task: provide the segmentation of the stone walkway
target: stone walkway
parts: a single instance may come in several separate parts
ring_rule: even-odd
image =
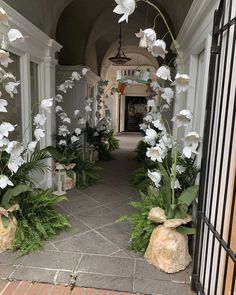
[[[17,258],[17,253],[7,252],[0,254],[0,278],[5,279],[28,281],[68,285],[70,281],[70,276],[72,272],[77,275],[76,286],[135,293],[150,294],[176,295],[191,294],[189,283],[191,269],[174,275],[170,275],[160,272],[146,262],[141,256],[128,250],[128,242],[130,227],[128,223],[115,223],[120,216],[133,213],[133,209],[129,205],[129,201],[138,199],[138,194],[130,187],[130,174],[137,168],[137,164],[134,160],[134,149],[139,139],[139,134],[125,134],[118,137],[121,141],[121,149],[114,154],[115,160],[100,164],[103,168],[102,174],[102,183],[84,190],[73,190],[68,195],[68,201],[61,204],[59,210],[69,215],[70,221],[73,227],[70,232],[61,233],[56,239],[46,243],[43,251],[34,253],[22,258]]]

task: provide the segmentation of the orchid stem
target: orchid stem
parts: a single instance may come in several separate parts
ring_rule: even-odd
[[[140,0],[148,4],[154,8],[159,14],[162,18],[167,28],[173,42],[174,46],[176,50],[177,55],[180,61],[181,71],[183,73],[184,73],[184,69],[183,62],[181,55],[177,46],[176,41],[173,34],[167,21],[165,17],[159,8],[153,3],[148,0]]]

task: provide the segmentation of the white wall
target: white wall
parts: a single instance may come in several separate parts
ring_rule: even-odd
[[[55,92],[55,67],[57,63],[55,56],[56,52],[60,51],[61,47],[60,45],[41,31],[21,15],[5,3],[4,1],[0,0],[0,6],[5,9],[10,18],[10,27],[18,29],[28,38],[25,38],[25,42],[17,42],[10,46],[8,50],[20,57],[20,77],[17,77],[17,80],[21,80],[21,105],[22,112],[21,116],[22,120],[22,132],[23,139],[27,142],[32,139],[32,127],[31,104],[31,93],[30,70],[30,62],[32,61],[38,64],[38,79],[39,91],[38,96],[40,100],[54,96]],[[55,128],[55,114],[53,110],[48,116],[46,126],[46,136],[41,144],[41,148],[51,145],[53,141],[53,137],[52,135]],[[51,173],[41,180],[44,186],[51,187],[52,185],[52,175]],[[3,24],[0,27],[0,39],[4,36],[6,38],[9,27]]]

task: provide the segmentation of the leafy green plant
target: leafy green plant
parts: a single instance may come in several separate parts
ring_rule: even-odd
[[[76,163],[74,170],[76,172],[77,178],[77,187],[87,188],[86,187],[96,184],[97,182],[98,184],[99,178],[97,172],[101,170],[101,168],[97,166],[95,166],[94,162],[92,162],[88,160],[83,160],[81,156],[78,156],[74,162],[75,163]]]
[[[148,189],[148,188],[151,184],[151,182],[148,176],[147,169],[146,167],[142,167],[137,169],[136,169],[131,178],[131,182],[134,187],[139,191],[143,193],[147,193]]]
[[[157,224],[152,222],[153,221],[148,220],[148,216],[151,209],[155,207],[159,207],[164,208],[165,206],[165,197],[163,191],[159,191],[149,188],[147,194],[141,193],[141,201],[137,202],[131,202],[130,205],[135,208],[138,212],[130,216],[122,216],[118,221],[129,221],[131,225],[131,232],[129,242],[129,248],[134,251],[143,254],[145,253],[147,247],[152,233]]]
[[[46,151],[45,150],[41,150],[37,152],[35,152],[32,154],[27,158],[26,162],[21,165],[16,173],[12,176],[13,182],[15,184],[20,184],[18,183],[25,184],[30,183],[31,185],[35,185],[35,181],[32,177],[32,174],[38,172],[44,174],[50,171],[50,167],[48,165],[45,161],[50,158],[50,154]]]
[[[35,191],[26,192],[23,197],[18,197],[18,202],[21,208],[16,212],[14,214],[18,222],[16,234],[15,239],[13,245],[13,250],[19,250],[21,255],[25,255],[42,248],[44,240],[50,240],[63,230],[67,230],[71,227],[66,217],[56,211],[55,207],[60,201],[67,199],[64,197],[53,196],[50,190],[33,190]]]
[[[137,145],[136,150],[135,148],[136,155],[135,159],[139,162],[144,162],[146,158],[146,152],[147,148],[146,143],[142,140],[140,140]]]

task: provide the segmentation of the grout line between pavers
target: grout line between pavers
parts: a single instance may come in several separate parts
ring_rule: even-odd
[[[53,279],[53,283],[56,284],[56,283],[60,270],[57,270],[55,274]]]

